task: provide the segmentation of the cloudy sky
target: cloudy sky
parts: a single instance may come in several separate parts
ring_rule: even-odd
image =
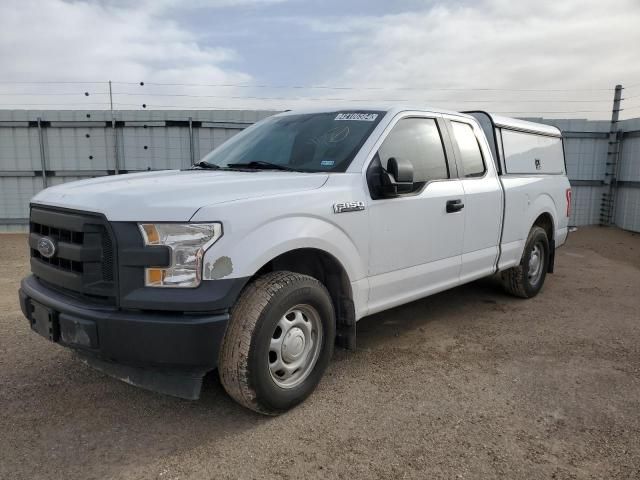
[[[1,0],[0,5],[0,108],[108,108],[107,81],[112,79],[115,107],[119,109],[162,108],[238,108],[284,109],[313,105],[419,104],[459,110],[479,108],[522,116],[609,118],[614,84],[625,85],[624,117],[640,116],[640,1],[564,0],[515,1],[511,0],[444,1],[426,0],[140,0],[133,2],[122,0]]]

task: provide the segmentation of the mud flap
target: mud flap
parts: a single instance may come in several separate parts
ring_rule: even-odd
[[[554,273],[555,255],[556,248],[554,239],[550,239],[552,240],[549,240],[549,257],[547,273]]]
[[[344,296],[340,298],[340,307],[337,313],[336,338],[336,344],[337,346],[348,350],[355,351],[356,347],[356,331],[355,308],[352,300]]]

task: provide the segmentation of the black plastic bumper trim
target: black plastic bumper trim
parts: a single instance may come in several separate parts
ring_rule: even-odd
[[[147,287],[142,286],[132,289],[121,297],[121,308],[152,310],[175,311],[195,313],[200,312],[214,312],[230,309],[238,297],[242,289],[250,278],[248,277],[232,279],[223,279],[204,281],[196,288],[169,288]]]
[[[204,372],[216,368],[218,353],[229,317],[228,313],[194,315],[178,313],[131,311],[120,310],[115,307],[92,304],[64,295],[45,286],[32,275],[22,280],[20,291],[20,304],[24,314],[31,322],[32,302],[34,301],[52,311],[56,322],[62,322],[65,335],[59,338],[58,343],[84,352],[106,361],[119,363],[136,367],[167,368]],[[85,343],[66,343],[63,339],[84,338]],[[83,330],[74,333],[73,327]],[[90,344],[85,342],[88,335]],[[95,329],[95,336],[90,333]]]

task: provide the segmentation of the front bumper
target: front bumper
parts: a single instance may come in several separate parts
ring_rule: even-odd
[[[22,311],[33,329],[50,340],[77,351],[91,364],[102,371],[139,386],[161,392],[188,398],[198,398],[202,378],[206,372],[216,368],[218,353],[229,317],[229,313],[207,314],[193,314],[158,311],[125,311],[115,307],[93,304],[60,293],[46,286],[33,276],[29,276],[22,280],[19,296]]]

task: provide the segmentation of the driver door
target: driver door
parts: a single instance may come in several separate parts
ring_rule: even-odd
[[[458,177],[453,156],[446,155],[451,148],[445,148],[445,141],[449,142],[443,122],[435,117],[411,116],[399,117],[388,133],[368,167],[367,175],[370,191],[374,188],[371,183],[372,172],[386,167],[387,160],[392,157],[408,160],[413,165],[414,183],[412,191],[392,198],[376,198],[376,194],[370,196],[368,205],[370,237],[369,268],[369,313],[374,313],[445,289],[458,283],[461,265],[464,231],[464,190]],[[452,203],[459,207],[451,208]]]

